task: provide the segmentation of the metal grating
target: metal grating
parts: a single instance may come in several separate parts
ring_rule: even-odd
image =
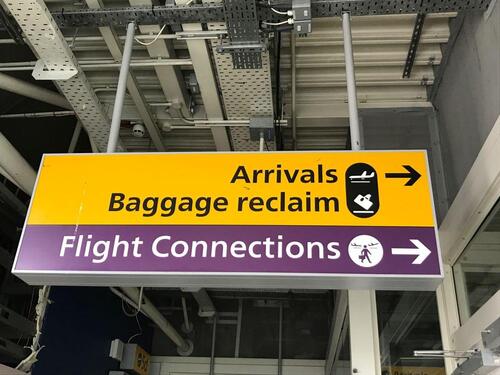
[[[262,69],[234,69],[231,56],[227,54],[223,54],[216,52],[218,41],[211,41],[212,51],[220,88],[224,102],[224,107],[228,120],[247,119],[256,115],[268,115],[273,116],[273,108],[271,78],[269,52],[261,52],[262,65]],[[259,142],[251,141],[249,129],[245,127],[230,127],[230,131],[231,139],[234,151],[259,151]],[[226,29],[225,23],[210,23],[207,25],[209,30],[222,30]],[[268,142],[268,146],[271,151],[275,149],[274,142]],[[205,0],[210,1],[213,5],[215,0]]]
[[[215,51],[215,46],[217,42],[212,42],[214,58],[225,108],[227,118],[231,120],[240,119],[247,119],[256,115],[268,115],[273,116],[273,109],[270,65],[269,52],[261,52],[262,65],[261,69],[234,69],[231,56],[227,54],[220,54]],[[249,128],[233,127],[230,130],[233,146],[235,151],[256,151],[259,147],[258,142],[250,141]],[[270,149],[274,149],[274,144],[269,146]]]
[[[71,105],[92,139],[100,150],[105,150],[109,132],[110,123],[106,114],[86,77],[47,8],[42,0],[11,0],[5,4],[21,27],[33,49],[48,70],[49,74],[58,74],[59,79],[54,81]],[[60,78],[65,75],[69,76],[64,81]],[[118,149],[124,149],[120,144]]]
[[[414,13],[439,13],[457,11],[468,9],[486,9],[491,0],[387,0],[381,1],[359,0],[349,0],[345,1],[331,0],[316,0],[312,2],[312,17],[326,17],[339,16],[345,11],[349,11],[353,16],[368,15],[397,14]]]
[[[272,116],[273,112],[269,54],[267,52],[262,54],[262,69],[233,69],[230,55],[215,53],[215,61],[226,112],[228,119],[246,119],[258,115],[268,115]]]
[[[100,102],[83,72],[81,72],[68,80],[62,81],[63,80],[54,81],[60,90],[70,103],[80,120],[100,151],[106,150],[109,135],[110,121]],[[123,147],[120,141],[117,149],[123,152]]]
[[[243,48],[247,45],[254,45],[260,43],[259,28],[259,23],[257,17],[257,10],[255,0],[224,0],[224,10],[228,35],[231,44]],[[246,51],[242,52],[231,52],[234,69],[260,69],[262,65],[261,53],[254,51]]]
[[[7,7],[36,51],[39,58],[42,64],[38,64],[33,73],[34,79],[67,79],[77,74],[77,62],[64,39],[62,34],[43,1],[35,0],[12,0],[5,3]]]

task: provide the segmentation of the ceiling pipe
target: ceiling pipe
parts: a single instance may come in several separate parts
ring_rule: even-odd
[[[52,111],[50,112],[32,112],[24,113],[6,114],[0,115],[0,119],[6,119],[27,118],[37,118],[56,117],[75,116],[75,112],[73,111]]]
[[[292,105],[291,115],[292,119],[292,144],[293,150],[297,150],[297,127],[296,120],[297,122],[296,115],[296,38],[295,33],[292,32],[290,37],[291,57],[291,73],[292,89],[291,87]]]
[[[169,338],[174,342],[177,347],[177,350],[180,355],[187,356],[191,354],[193,350],[193,343],[189,340],[184,339],[164,316],[143,293],[142,298],[142,304],[140,301],[141,295],[139,288],[129,287],[120,288],[128,298],[138,306],[140,305],[140,310],[148,316],[161,330]]]
[[[179,58],[180,59],[154,58],[148,59],[137,59],[130,62],[130,67],[146,67],[169,66],[179,66],[192,65],[192,60]],[[109,69],[121,68],[121,63],[110,59],[100,59],[96,60],[79,60],[80,67],[84,70]],[[19,71],[32,71],[36,65],[36,61],[26,61],[28,62],[14,63],[0,63],[0,72]]]
[[[62,108],[73,109],[65,97],[55,92],[38,86],[33,84],[2,73],[0,73],[0,89],[48,103]]]
[[[36,179],[36,173],[35,171],[14,147],[2,133],[0,133],[0,169],[5,171],[8,178],[14,181],[11,181],[19,186],[22,190],[31,196],[32,195]]]

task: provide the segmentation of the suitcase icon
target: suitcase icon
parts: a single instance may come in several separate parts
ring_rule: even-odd
[[[361,207],[366,211],[367,211],[373,206],[373,202],[371,200],[371,194],[368,194],[364,195],[358,194],[354,200],[355,203]]]

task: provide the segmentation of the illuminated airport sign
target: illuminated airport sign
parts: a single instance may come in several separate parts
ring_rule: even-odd
[[[442,276],[426,151],[365,151],[361,152],[200,153],[44,155],[34,194],[12,272],[31,284],[206,287],[271,288],[325,288],[434,289]]]

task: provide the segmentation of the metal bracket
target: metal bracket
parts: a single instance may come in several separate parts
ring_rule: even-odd
[[[499,318],[489,326],[483,331],[481,333],[482,340],[484,348],[488,349],[499,354],[500,354],[500,318]]]
[[[260,44],[225,44],[227,45],[220,43],[222,44],[216,45],[216,49],[218,53],[230,53],[253,52],[265,52],[267,48],[267,47],[264,43]]]
[[[423,27],[426,15],[422,13],[418,13],[416,17],[415,23],[412,35],[409,49],[405,65],[403,74],[403,78],[408,78],[410,77],[416,55],[417,50]]]
[[[77,70],[70,67],[67,69],[56,69],[50,66],[54,65],[47,65],[43,60],[39,59],[36,63],[32,72],[32,76],[37,80],[67,80],[75,76],[78,72]]]
[[[224,13],[229,40],[229,44],[222,44],[217,47],[217,52],[229,52],[232,56],[234,69],[262,69],[262,59],[261,52],[265,51],[265,45],[260,42],[260,37],[258,16],[256,4],[255,0],[224,0]]]
[[[292,7],[294,24],[294,32],[300,36],[305,36],[312,31],[312,25],[311,4],[311,0],[292,0]]]

